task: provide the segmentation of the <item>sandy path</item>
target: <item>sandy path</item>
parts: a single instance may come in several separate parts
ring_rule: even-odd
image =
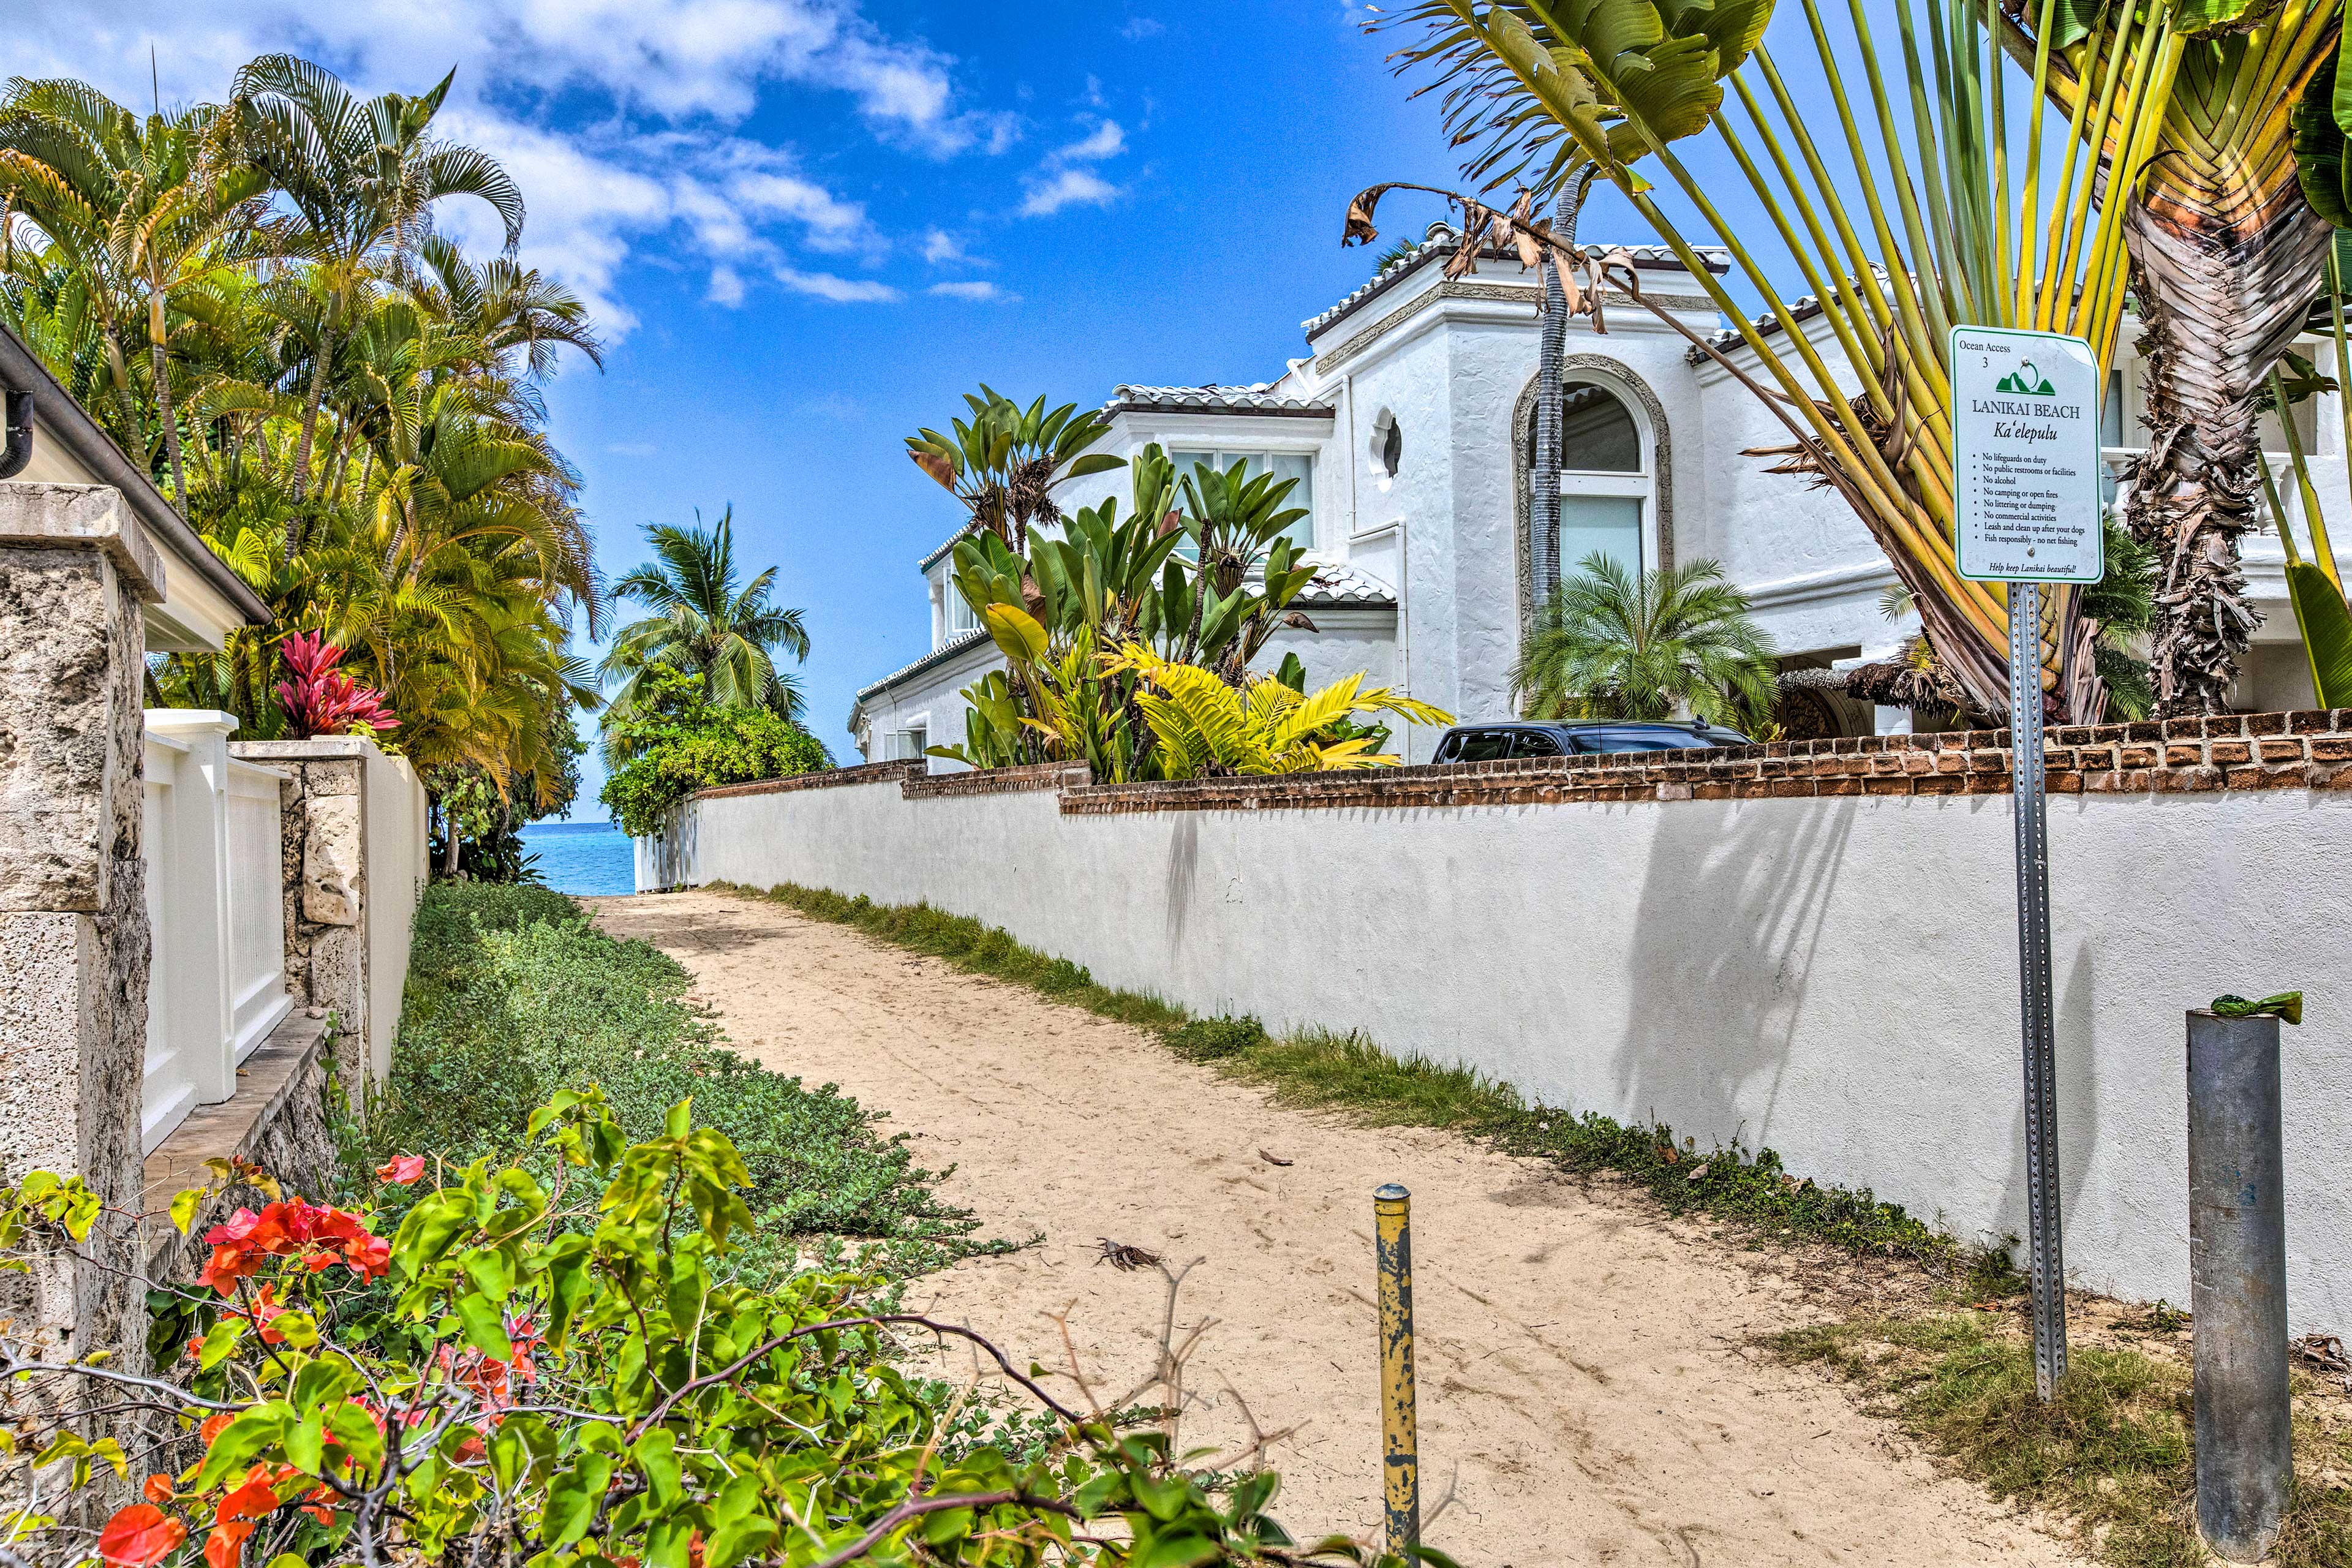
[[[981,1215],[990,1234],[1044,1241],[1009,1257],[971,1259],[916,1287],[922,1306],[981,1328],[1019,1358],[1066,1364],[1050,1313],[1065,1310],[1088,1375],[1119,1393],[1149,1373],[1156,1353],[1164,1288],[1156,1272],[1123,1273],[1093,1263],[1098,1236],[1202,1262],[1186,1281],[1178,1322],[1214,1321],[1190,1368],[1189,1442],[1231,1441],[1246,1429],[1227,1389],[1238,1389],[1265,1427],[1307,1424],[1275,1457],[1286,1481],[1276,1511],[1296,1533],[1375,1530],[1380,1518],[1370,1191],[1390,1179],[1412,1190],[1424,1498],[1457,1491],[1427,1538],[1471,1563],[2057,1563],[2079,1560],[1962,1482],[1939,1477],[1822,1380],[1742,1353],[1747,1335],[1809,1321],[1796,1290],[1723,1247],[1515,1160],[1426,1131],[1369,1131],[1274,1106],[1132,1030],[767,904],[714,893],[592,900],[606,930],[656,943],[689,967],[740,1047],[781,1070],[837,1084],[915,1138],[922,1163],[956,1168],[945,1194]]]

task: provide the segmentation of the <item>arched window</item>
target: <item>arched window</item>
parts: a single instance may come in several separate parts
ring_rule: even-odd
[[[1589,556],[1598,553],[1613,561],[1637,580],[1646,565],[1643,538],[1654,498],[1643,434],[1632,409],[1615,391],[1594,382],[1571,380],[1562,384],[1560,514],[1557,560],[1562,575],[1576,574]]]

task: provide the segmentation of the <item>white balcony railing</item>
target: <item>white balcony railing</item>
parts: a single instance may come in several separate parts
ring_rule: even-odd
[[[236,1068],[294,1005],[286,984],[280,787],[288,774],[228,756],[227,741],[236,723],[231,715],[205,710],[149,710],[146,719],[142,834],[146,905],[152,941],[142,1123],[142,1152],[152,1152],[198,1105],[226,1100],[234,1092]]]

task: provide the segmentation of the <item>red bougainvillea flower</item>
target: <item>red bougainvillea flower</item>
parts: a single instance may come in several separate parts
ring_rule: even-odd
[[[291,677],[273,689],[287,716],[289,735],[293,738],[341,735],[364,728],[380,731],[397,728],[397,720],[384,705],[381,692],[361,685],[337,668],[344,651],[327,644],[321,634],[307,633],[289,637],[278,649]]]
[[[127,1568],[145,1568],[173,1552],[188,1535],[183,1521],[168,1516],[151,1502],[128,1506],[115,1513],[101,1531],[99,1543],[99,1557],[103,1563]]]
[[[161,1473],[150,1475],[142,1485],[142,1494],[150,1502],[160,1504],[170,1500],[173,1494],[173,1486],[170,1477]]]
[[[315,1273],[340,1262],[370,1280],[389,1271],[389,1242],[370,1233],[360,1216],[346,1211],[292,1199],[268,1204],[257,1215],[242,1208],[227,1222],[208,1231],[204,1240],[215,1249],[198,1279],[225,1296],[235,1295],[236,1281],[257,1274],[267,1258],[295,1258]]]
[[[422,1177],[425,1162],[423,1155],[400,1155],[393,1158],[375,1169],[377,1176],[392,1184],[412,1184]]]
[[[208,1449],[223,1430],[236,1419],[237,1412],[224,1411],[208,1417],[200,1426],[200,1437]]]

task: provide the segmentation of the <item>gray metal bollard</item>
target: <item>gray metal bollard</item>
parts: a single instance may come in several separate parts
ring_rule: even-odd
[[[2200,1531],[2211,1550],[2232,1562],[2255,1562],[2266,1555],[2281,1527],[2292,1478],[2283,1182],[2279,1018],[2268,1015],[2232,1019],[2195,1009],[2188,1014],[2188,1085],[2197,1512]]]

